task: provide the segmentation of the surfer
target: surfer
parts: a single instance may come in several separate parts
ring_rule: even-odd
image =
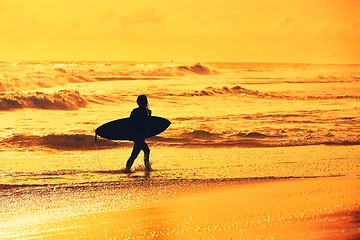
[[[146,129],[146,122],[151,114],[151,112],[146,95],[138,95],[137,100],[138,108],[133,109],[130,116],[133,122],[135,128],[135,132],[136,138],[133,140],[134,144],[132,152],[126,164],[126,172],[131,172],[131,167],[141,150],[144,152],[144,162],[146,171],[150,171],[151,167],[149,159],[150,154],[150,150],[146,142],[145,143],[145,138],[144,134]]]

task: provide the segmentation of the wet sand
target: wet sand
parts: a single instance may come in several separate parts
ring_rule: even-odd
[[[244,180],[155,181],[135,180],[125,186],[120,184],[89,186],[80,186],[72,188],[45,188],[29,193],[25,191],[15,194],[13,190],[8,196],[4,190],[2,195],[0,239],[12,239],[16,238],[29,239],[35,238],[54,239],[142,239],[150,238],[161,239],[326,239],[358,239],[360,235],[360,177],[300,178]]]

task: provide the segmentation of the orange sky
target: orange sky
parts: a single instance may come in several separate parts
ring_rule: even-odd
[[[39,0],[0,0],[0,60],[122,60],[155,61],[194,61],[289,62],[335,63],[360,63],[360,0],[355,0],[227,0],[216,1],[194,0],[171,1],[167,0],[100,0],[63,0],[59,1]]]

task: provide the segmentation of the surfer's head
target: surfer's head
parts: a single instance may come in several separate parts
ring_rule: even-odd
[[[139,107],[142,107],[147,108],[148,106],[148,101],[146,95],[139,95],[137,99],[137,105],[138,103]]]

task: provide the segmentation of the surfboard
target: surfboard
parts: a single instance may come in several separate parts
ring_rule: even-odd
[[[138,135],[134,132],[134,126],[132,120],[129,118],[123,118],[112,121],[108,122],[98,127],[95,131],[96,135],[111,140],[129,140],[133,141]],[[170,126],[171,122],[165,118],[154,116],[150,116],[146,123],[146,131],[142,135],[146,138],[152,137],[157,135],[166,130]]]

